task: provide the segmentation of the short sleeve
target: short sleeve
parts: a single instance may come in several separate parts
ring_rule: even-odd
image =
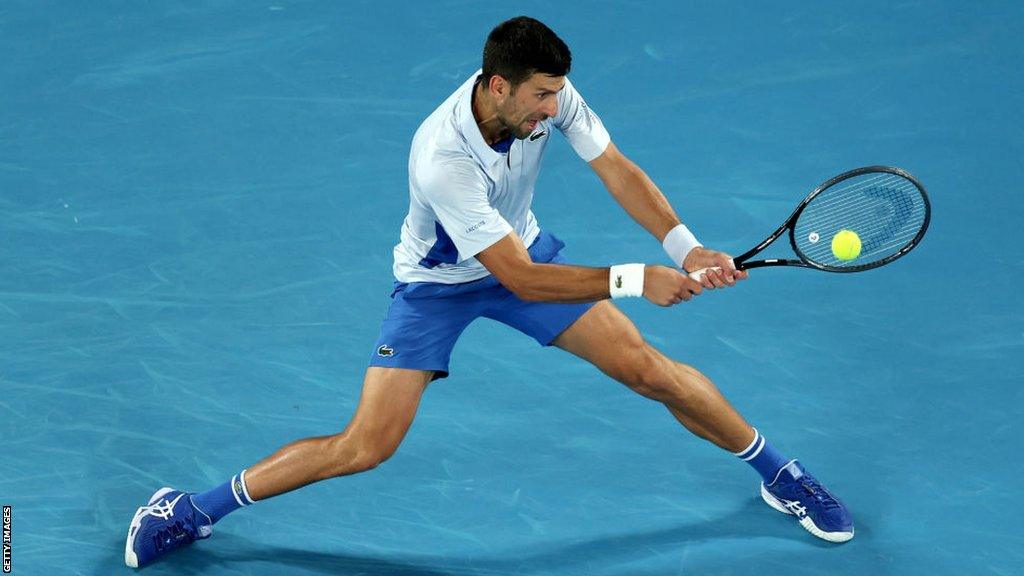
[[[553,124],[563,133],[575,151],[584,161],[589,162],[602,154],[610,142],[610,137],[599,117],[591,110],[582,97],[567,78],[564,88],[558,94],[558,114],[553,120]]]
[[[460,262],[473,257],[509,234],[513,229],[487,199],[488,179],[470,159],[465,160],[451,160],[443,163],[424,184],[423,191],[441,226],[452,241],[458,251],[458,258]]]

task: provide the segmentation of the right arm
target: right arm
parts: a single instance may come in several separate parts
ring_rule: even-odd
[[[609,268],[592,268],[555,264],[534,264],[520,237],[489,202],[487,196],[487,179],[478,166],[465,158],[452,158],[445,162],[420,184],[433,209],[437,220],[456,246],[460,260],[476,257],[500,283],[522,300],[571,303],[599,301],[610,297]],[[644,269],[643,296],[657,305],[668,306],[684,301],[701,292],[701,285],[679,270],[661,266],[648,266]],[[628,274],[625,278],[627,287],[631,284]]]
[[[593,268],[571,265],[534,263],[518,235],[513,231],[475,256],[498,280],[521,300],[571,303],[596,301],[609,298],[609,268]],[[668,306],[689,300],[692,296],[701,292],[701,285],[675,269],[662,266],[646,266],[644,270],[644,285],[643,296],[655,304]]]

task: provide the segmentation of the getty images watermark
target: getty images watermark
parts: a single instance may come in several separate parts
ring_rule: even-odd
[[[12,568],[11,553],[11,524],[12,510],[11,506],[4,505],[2,508],[2,565],[3,573],[11,573]]]

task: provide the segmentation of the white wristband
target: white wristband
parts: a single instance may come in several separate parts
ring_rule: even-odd
[[[610,268],[609,281],[609,290],[611,298],[632,297],[639,297],[643,295],[644,281],[644,274],[645,264],[632,263],[632,264],[615,265]]]
[[[692,249],[703,246],[685,225],[681,223],[671,230],[667,234],[662,242],[664,249],[672,261],[681,269],[686,257]]]

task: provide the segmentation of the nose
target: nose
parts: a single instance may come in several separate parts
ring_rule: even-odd
[[[550,101],[546,103],[546,105],[542,107],[542,111],[549,117],[556,117],[558,109],[558,105],[557,98],[550,98]]]

